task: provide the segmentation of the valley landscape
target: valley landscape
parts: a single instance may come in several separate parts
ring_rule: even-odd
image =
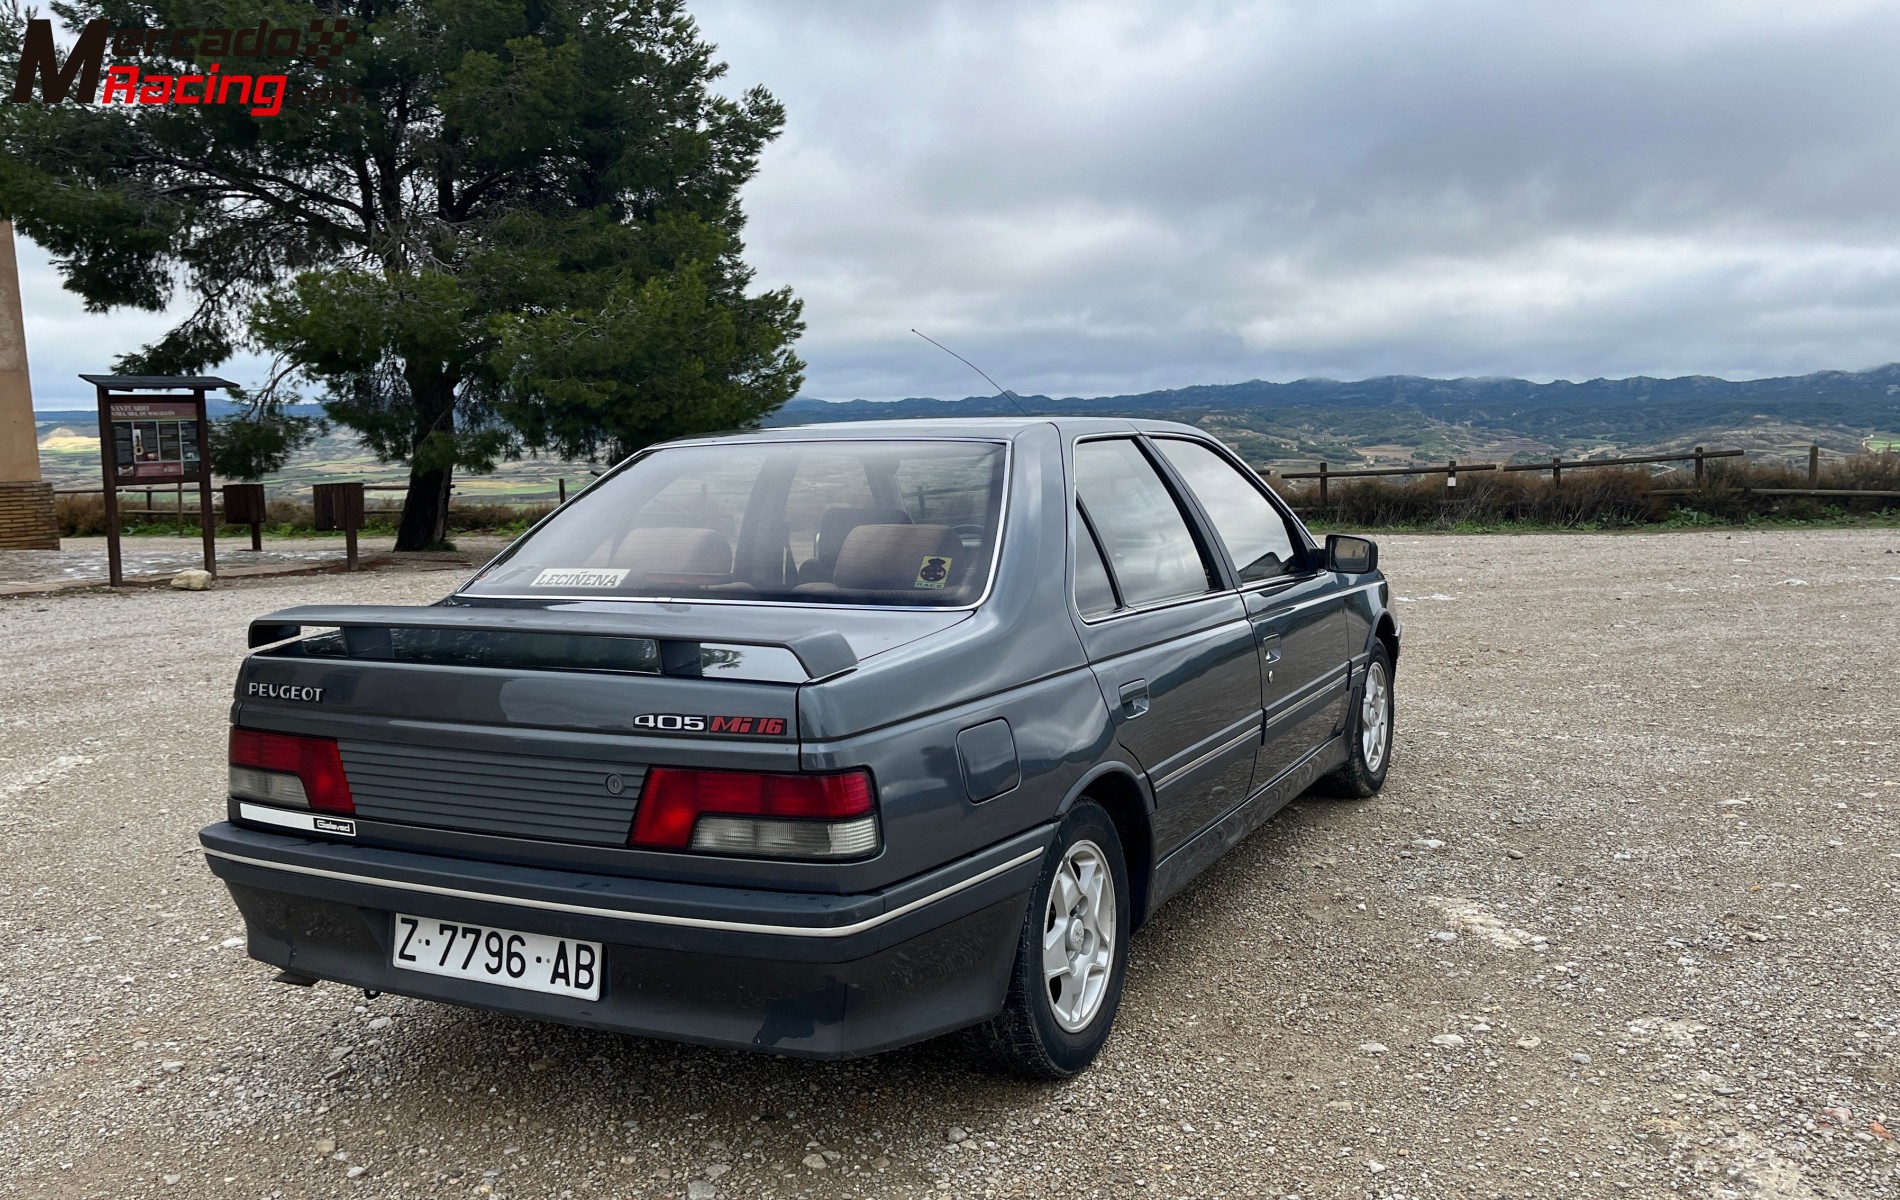
[[[1560,455],[1568,459],[1665,452],[1699,445],[1751,451],[1751,458],[1803,458],[1814,443],[1832,455],[1900,450],[1900,363],[1871,369],[1741,381],[1702,376],[1537,383],[1520,379],[1392,376],[1349,382],[1313,378],[1284,383],[1257,381],[1094,398],[1018,396],[1021,408],[1033,414],[1102,414],[1178,420],[1196,425],[1227,441],[1258,467],[1292,471],[1324,460],[1337,469],[1445,461],[1528,461]],[[766,423],[788,425],[854,420],[1014,415],[1018,408],[1002,396],[919,398],[890,401],[794,399]],[[271,479],[273,493],[295,499],[326,477],[392,485],[406,481],[406,467],[378,462],[347,428],[333,427]],[[99,478],[95,417],[89,411],[36,413],[42,468],[58,488],[95,487]],[[550,499],[564,476],[571,487],[585,481],[590,464],[526,457],[484,475],[458,474],[457,492],[467,498],[505,502]]]

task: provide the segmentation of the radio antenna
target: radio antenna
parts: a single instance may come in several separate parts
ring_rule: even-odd
[[[988,374],[964,357],[912,327],[911,332],[963,363],[982,377],[1002,396],[1014,406],[1020,414],[1026,417],[1031,416],[1020,402],[1016,394],[998,385]]]

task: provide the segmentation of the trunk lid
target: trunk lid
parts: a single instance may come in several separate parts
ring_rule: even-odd
[[[241,668],[232,723],[246,727],[337,739],[359,818],[403,827],[604,847],[624,847],[648,768],[656,765],[786,772],[799,770],[798,690],[804,684],[853,670],[860,660],[966,619],[962,612],[819,612],[734,606],[582,603],[552,605],[311,606],[270,613],[250,626],[254,649]]]

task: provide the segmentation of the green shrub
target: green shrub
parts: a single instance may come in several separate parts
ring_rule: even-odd
[[[106,530],[103,497],[96,495],[61,495],[55,497],[55,517],[62,537],[102,536]]]
[[[1521,523],[1556,528],[1612,527],[1640,524],[1660,519],[1666,505],[1650,493],[1650,476],[1628,468],[1569,473],[1559,482],[1527,472],[1461,471],[1455,487],[1447,487],[1445,476],[1381,477],[1330,482],[1327,504],[1319,505],[1316,485],[1292,494],[1312,515],[1329,524],[1363,528],[1396,527],[1447,529]]]

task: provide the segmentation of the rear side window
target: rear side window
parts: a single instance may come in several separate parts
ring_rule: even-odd
[[[1006,447],[996,442],[843,439],[663,447],[614,472],[507,551],[464,590],[476,596],[700,599],[948,607],[973,603],[986,589],[1002,518]]]
[[[1242,583],[1260,582],[1293,573],[1299,566],[1299,553],[1284,517],[1236,467],[1215,451],[1196,442],[1175,438],[1162,438],[1156,443],[1203,507],[1239,573]]]
[[[1140,606],[1202,594],[1214,588],[1214,578],[1178,504],[1140,447],[1129,438],[1079,442],[1074,455],[1077,493],[1099,537],[1125,605]]]

